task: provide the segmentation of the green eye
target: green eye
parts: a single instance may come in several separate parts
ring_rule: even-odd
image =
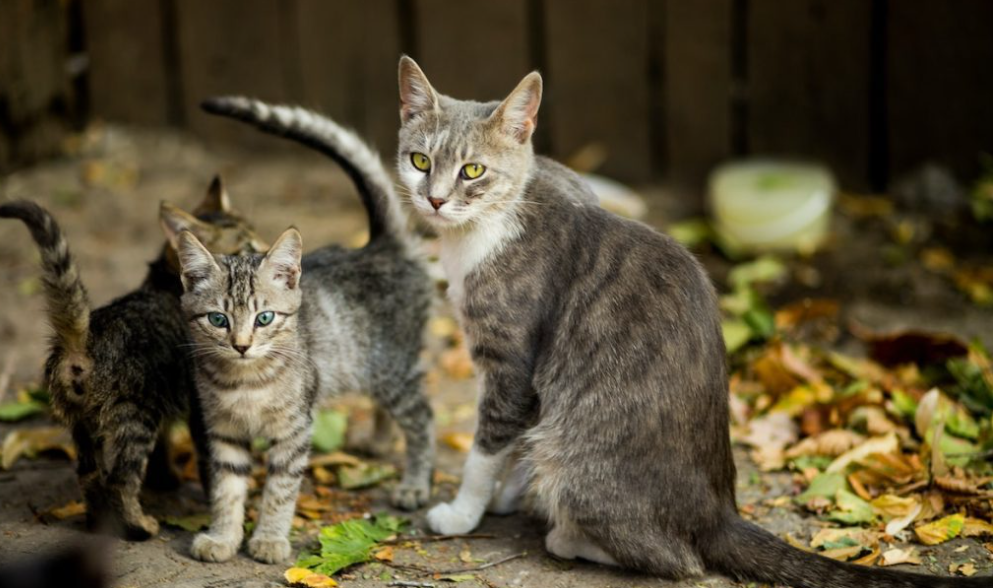
[[[462,178],[471,180],[479,177],[486,171],[486,167],[480,164],[470,163],[463,166],[461,170]]]
[[[207,315],[208,320],[213,327],[220,328],[227,328],[229,324],[228,318],[223,313],[217,312],[212,312]]]
[[[421,171],[426,172],[431,169],[431,162],[428,156],[422,153],[415,152],[411,154],[411,161],[415,168]]]
[[[275,315],[274,311],[265,311],[258,314],[256,318],[255,324],[260,327],[270,325],[274,319]]]

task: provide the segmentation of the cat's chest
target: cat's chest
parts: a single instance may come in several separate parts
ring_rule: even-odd
[[[489,264],[496,263],[498,254],[512,241],[521,234],[521,228],[513,216],[504,215],[493,219],[489,222],[470,231],[453,235],[442,235],[440,261],[448,282],[447,295],[460,317],[465,299],[466,281],[471,274]]]

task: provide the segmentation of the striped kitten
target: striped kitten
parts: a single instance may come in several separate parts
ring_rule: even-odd
[[[148,482],[167,487],[177,482],[165,458],[165,430],[169,422],[187,413],[192,401],[191,428],[198,450],[204,449],[202,427],[195,401],[192,365],[185,345],[189,337],[179,300],[182,290],[175,253],[168,245],[150,266],[144,282],[137,290],[91,312],[87,293],[60,227],[45,209],[27,200],[0,204],[0,217],[21,219],[28,227],[41,252],[44,290],[53,335],[44,374],[55,415],[70,428],[78,451],[77,471],[87,505],[88,525],[106,527],[131,539],[145,539],[158,533],[158,521],[144,513],[138,497],[147,468]],[[265,248],[242,218],[231,210],[219,178],[214,180],[205,198],[192,216],[164,202],[161,212],[162,221],[174,231],[185,230],[196,234],[211,250],[228,253]]]
[[[292,229],[283,234],[266,256],[213,257],[189,234],[171,235],[179,250],[186,293],[183,300],[197,354],[197,384],[208,425],[215,480],[211,529],[195,538],[191,554],[204,561],[222,561],[234,556],[240,544],[250,462],[248,442],[257,436],[270,439],[269,474],[263,494],[259,524],[247,547],[252,558],[272,563],[290,556],[287,536],[310,442],[311,408],[317,398],[352,390],[366,389],[381,408],[398,422],[406,437],[407,459],[403,478],[392,495],[395,505],[410,510],[423,505],[429,497],[434,448],[432,412],[422,391],[419,360],[430,297],[430,284],[421,262],[409,251],[392,183],[378,158],[358,137],[329,120],[298,108],[274,107],[237,97],[209,101],[208,110],[240,119],[317,148],[339,161],[356,183],[370,218],[370,243],[358,250],[328,245],[301,258],[301,236]]]

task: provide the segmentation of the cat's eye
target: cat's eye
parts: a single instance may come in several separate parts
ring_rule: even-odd
[[[424,172],[428,172],[431,168],[431,162],[428,156],[419,152],[415,152],[411,154],[411,161],[415,168]]]
[[[272,311],[265,311],[258,314],[256,318],[255,325],[259,327],[263,327],[268,325],[272,323],[276,314]]]
[[[217,328],[226,328],[229,326],[229,322],[227,316],[222,313],[218,312],[212,312],[207,315],[208,322],[213,326]]]
[[[470,180],[478,178],[486,171],[486,167],[480,164],[474,163],[470,163],[463,166],[460,173],[463,178]]]

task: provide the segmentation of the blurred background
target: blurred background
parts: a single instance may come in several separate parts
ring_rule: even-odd
[[[325,112],[365,133],[385,154],[393,153],[397,123],[396,64],[400,52],[417,58],[439,91],[461,98],[492,99],[504,96],[529,69],[541,70],[547,86],[537,138],[539,150],[565,160],[592,144],[602,173],[630,182],[662,180],[699,189],[713,164],[738,155],[782,155],[817,159],[829,165],[847,190],[883,191],[890,182],[925,162],[941,163],[966,180],[979,171],[978,153],[993,146],[993,4],[987,0],[623,0],[367,0],[363,1],[287,0],[4,0],[0,7],[0,165],[6,169],[59,153],[63,134],[96,119],[137,125],[188,129],[201,138],[271,148],[275,143],[249,130],[202,115],[196,105],[204,97],[220,93],[245,93],[270,101],[300,103]]]

